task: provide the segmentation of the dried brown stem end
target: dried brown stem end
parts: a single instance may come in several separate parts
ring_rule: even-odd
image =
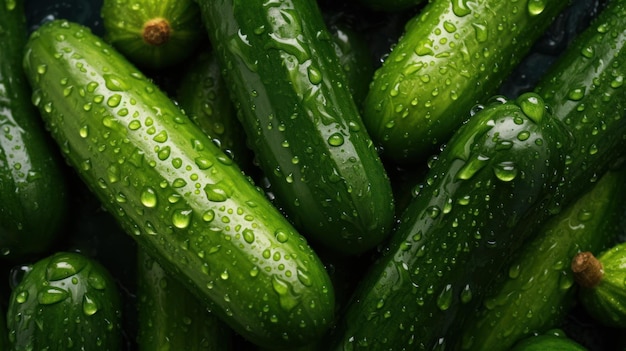
[[[166,19],[160,18],[155,18],[148,21],[144,24],[143,31],[142,35],[143,39],[147,44],[157,46],[162,45],[168,41],[171,33],[171,27],[169,23]]]
[[[602,263],[590,252],[580,252],[573,257],[571,264],[571,269],[574,275],[574,279],[581,287],[588,288],[592,288],[599,284],[602,279],[604,273]]]

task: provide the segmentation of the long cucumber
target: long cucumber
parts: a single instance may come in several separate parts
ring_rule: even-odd
[[[33,99],[64,156],[106,208],[129,234],[168,272],[208,305],[213,312],[242,335],[257,344],[282,348],[307,343],[325,332],[333,317],[333,288],[323,265],[304,239],[228,157],[151,81],[114,49],[83,26],[63,20],[55,20],[42,25],[30,37],[24,57],[24,67],[33,89]]]

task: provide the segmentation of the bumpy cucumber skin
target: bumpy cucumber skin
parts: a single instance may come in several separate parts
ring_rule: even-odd
[[[225,82],[221,76],[221,68],[213,51],[208,50],[200,53],[185,71],[176,93],[176,100],[190,118],[195,123],[210,137],[216,142],[220,149],[235,161],[241,169],[245,171],[251,167],[251,150],[247,147],[246,136],[238,119]]]
[[[480,299],[483,287],[496,274],[499,264],[526,238],[513,230],[515,226],[536,214],[547,217],[546,208],[551,198],[551,189],[559,182],[565,161],[562,155],[570,141],[570,136],[552,116],[537,94],[528,94],[507,102],[502,101],[491,103],[475,114],[456,133],[429,169],[424,184],[403,213],[389,243],[362,281],[338,324],[331,342],[334,350],[370,349],[375,350],[429,350],[446,348],[448,328],[463,316],[458,312],[471,300]]]
[[[115,351],[121,349],[121,303],[118,289],[114,279],[105,268],[95,261],[81,254],[73,252],[58,252],[39,260],[29,266],[23,278],[13,289],[10,297],[7,318],[11,350],[106,350]]]
[[[38,112],[32,105],[30,98],[31,92],[28,82],[21,69],[22,52],[28,36],[23,0],[16,0],[11,7],[0,5],[0,21],[2,27],[0,33],[0,119],[2,126],[0,137],[0,257],[11,260],[17,260],[42,254],[53,246],[59,237],[67,216],[68,192],[63,173],[63,164],[44,128]]]
[[[580,300],[585,309],[591,316],[604,325],[616,328],[624,328],[626,325],[626,289],[623,284],[626,278],[626,243],[619,243],[608,249],[603,251],[598,250],[597,252],[601,252],[597,258],[603,266],[603,275],[598,285],[590,288],[581,287],[579,294]]]
[[[624,207],[622,203],[626,172],[622,171],[607,172],[591,189],[574,203],[548,221],[537,234],[516,253],[512,262],[501,271],[501,275],[490,286],[483,301],[465,321],[465,325],[457,331],[462,338],[455,349],[466,350],[475,350],[504,351],[509,350],[517,341],[536,333],[543,333],[562,322],[565,316],[575,304],[576,287],[569,263],[575,254],[582,251],[598,252],[613,244],[619,232],[620,215]]]
[[[470,2],[442,0],[430,2],[406,24],[404,33],[393,47],[380,68],[376,70],[364,105],[363,120],[374,141],[381,146],[384,159],[400,164],[424,163],[452,134],[462,124],[468,110],[475,104],[484,101],[496,92],[499,86],[529,50],[534,41],[540,37],[556,15],[565,8],[569,1],[560,0],[540,2],[545,6],[536,8],[526,7],[539,2],[484,0]]]
[[[347,254],[359,254],[371,249],[386,237],[393,224],[394,206],[390,182],[375,148],[363,125],[335,51],[334,44],[315,1],[253,1],[231,0],[222,2],[212,1],[198,1],[209,37],[225,70],[225,77],[247,134],[250,147],[254,151],[260,167],[271,184],[272,190],[290,220],[312,241]]]
[[[308,343],[325,332],[333,317],[334,301],[330,279],[318,257],[293,227],[227,156],[160,90],[112,47],[92,34],[87,27],[60,20],[46,23],[31,35],[24,58],[24,68],[34,88],[33,100],[40,109],[45,122],[69,163],[121,225],[163,268],[180,281],[241,335],[258,344],[282,348]],[[40,74],[42,66],[47,66],[47,72]]]
[[[180,63],[196,52],[205,36],[198,7],[192,0],[104,0],[101,9],[101,15],[105,32],[105,38],[131,61],[141,67],[151,69],[163,69]],[[160,45],[152,45],[143,40],[143,31],[145,23],[156,18],[163,18],[170,24],[171,32],[167,41]]]
[[[232,333],[229,328],[209,312],[206,305],[189,292],[187,288],[171,277],[162,268],[146,251],[140,248],[137,255],[138,263],[137,275],[138,279],[137,301],[138,305],[138,350],[153,351],[181,350],[194,351],[226,351],[232,349]]]
[[[623,81],[626,73],[626,0],[614,0],[608,2],[605,8],[590,25],[571,45],[563,56],[554,64],[534,89],[552,107],[555,117],[564,122],[575,138],[575,144],[567,156],[568,162],[563,182],[557,190],[562,198],[559,203],[563,206],[591,187],[605,172],[621,160],[626,144],[626,118],[623,112],[626,108],[626,85]]]

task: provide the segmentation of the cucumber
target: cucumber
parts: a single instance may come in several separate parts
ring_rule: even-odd
[[[176,100],[193,121],[219,146],[221,150],[234,160],[243,171],[249,170],[252,159],[251,152],[247,147],[245,134],[239,121],[224,80],[221,76],[221,68],[212,50],[200,52],[183,73],[176,92]]]
[[[557,329],[558,330],[551,330],[545,333],[545,334],[530,336],[522,340],[509,350],[512,351],[543,351],[547,350],[556,351],[587,351],[587,348],[570,338],[563,332]]]
[[[121,326],[121,303],[118,288],[115,281],[106,268],[83,254],[72,252],[58,252],[39,260],[29,266],[21,280],[13,287],[7,312],[7,325],[9,329],[10,350],[120,350],[122,337]]]
[[[564,0],[550,1],[504,1],[496,0],[460,1],[436,0],[429,2],[407,23],[403,34],[393,46],[381,67],[375,71],[364,105],[363,120],[372,138],[382,149],[382,157],[390,162],[407,165],[422,162],[437,152],[440,145],[445,143],[466,117],[466,113],[474,105],[492,96],[554,19],[570,3]]]
[[[332,285],[323,265],[304,239],[228,157],[153,83],[118,52],[82,25],[62,20],[45,23],[31,35],[24,58],[24,68],[33,88],[33,99],[65,158],[126,232],[168,272],[208,305],[212,312],[243,336],[257,344],[283,348],[303,344],[317,338],[326,331],[333,318],[334,302]]]
[[[68,213],[68,188],[64,176],[64,165],[49,136],[45,130],[38,112],[32,105],[30,98],[31,90],[22,70],[17,68],[21,67],[22,53],[28,36],[24,0],[16,0],[0,6],[0,120],[2,124],[2,133],[0,133],[0,258],[14,261],[34,258],[50,250],[60,237]]]
[[[191,57],[196,51],[205,37],[198,7],[193,0],[103,0],[101,10],[105,39],[137,65],[145,69],[162,69],[176,65]]]
[[[225,71],[225,77],[246,133],[248,141],[261,169],[271,184],[272,190],[287,216],[311,242],[350,255],[357,255],[372,249],[385,238],[393,225],[394,205],[390,182],[375,148],[363,125],[335,50],[331,36],[316,1],[251,1],[232,0],[223,2],[211,1],[198,1],[209,38]]]
[[[483,300],[465,320],[465,324],[455,334],[462,336],[455,350],[474,350],[507,351],[518,341],[535,333],[542,333],[564,322],[566,316],[576,304],[576,285],[570,267],[571,258],[577,253],[587,251],[597,252],[613,245],[619,233],[620,215],[624,211],[623,194],[626,173],[622,171],[609,171],[590,190],[561,212],[553,217],[542,226],[541,230],[515,253],[511,262],[501,270],[500,275],[488,289]]]
[[[573,257],[571,263],[571,268],[577,284],[581,287],[579,291],[579,299],[585,310],[597,321],[603,325],[615,328],[626,328],[626,288],[624,284],[626,277],[626,243],[621,242],[605,250],[597,250],[598,256],[594,256],[593,251],[580,252]]]
[[[138,350],[153,351],[182,350],[192,351],[207,350],[232,350],[232,334],[229,328],[209,312],[205,304],[192,295],[187,288],[171,277],[145,250],[139,249],[137,254],[138,260],[138,288],[137,292],[138,314]]]
[[[514,232],[515,227],[529,219],[547,216],[547,208],[552,198],[551,190],[560,182],[565,162],[564,155],[572,138],[559,121],[554,118],[539,96],[528,92],[514,100],[497,97],[485,105],[475,108],[473,116],[457,131],[438,157],[432,163],[423,183],[402,214],[388,244],[382,248],[381,254],[361,282],[333,331],[330,344],[333,350],[371,349],[376,350],[438,350],[453,346],[448,341],[449,327],[464,317],[460,312],[472,299],[480,299],[485,286],[495,274],[504,259],[525,240],[524,235]]]

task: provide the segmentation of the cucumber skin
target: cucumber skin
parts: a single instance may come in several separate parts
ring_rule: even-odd
[[[232,331],[216,317],[209,312],[205,304],[192,295],[187,288],[171,277],[162,268],[145,250],[138,249],[137,259],[138,263],[137,273],[138,277],[138,335],[137,339],[138,350],[153,351],[183,350],[192,351],[206,350],[204,351],[232,350]]]
[[[358,255],[371,249],[385,238],[393,225],[394,205],[390,182],[375,148],[363,125],[335,51],[334,44],[315,1],[250,1],[198,1],[209,38],[218,55],[250,145],[263,172],[271,184],[272,191],[288,217],[311,241],[349,255]]]
[[[21,280],[12,290],[7,311],[7,325],[9,329],[10,350],[104,350],[115,351],[121,349],[121,302],[117,284],[107,269],[94,260],[76,252],[56,252],[31,264]]]
[[[200,43],[205,37],[198,6],[191,0],[104,0],[101,9],[101,15],[105,32],[104,37],[110,43],[133,63],[146,69],[164,69],[181,63],[192,56],[200,46]],[[149,44],[143,40],[142,36],[144,24],[153,18],[165,18],[171,26],[171,33],[166,43],[157,46]]]
[[[542,351],[546,350],[557,351],[587,351],[587,348],[573,340],[563,333],[557,330],[554,334],[549,332],[540,335],[530,336],[520,342],[510,349],[510,351]]]
[[[221,76],[221,68],[213,51],[209,50],[198,54],[185,71],[176,91],[176,100],[190,118],[210,137],[219,145],[220,149],[235,161],[240,168],[246,172],[250,170],[252,161],[251,150],[247,147],[245,134],[241,124],[237,118],[235,109],[228,92],[225,82]]]
[[[333,317],[334,299],[330,279],[318,257],[291,225],[239,169],[170,99],[114,49],[79,24],[59,20],[46,23],[31,35],[24,58],[24,68],[34,89],[33,100],[40,109],[45,122],[69,163],[124,229],[166,270],[209,306],[212,311],[240,334],[257,344],[283,348],[307,343],[326,331]],[[37,73],[41,65],[47,65],[46,74]]]
[[[448,342],[448,332],[464,315],[460,313],[468,302],[480,298],[486,283],[495,275],[504,259],[525,240],[525,236],[515,232],[515,227],[529,218],[547,217],[552,197],[550,190],[559,182],[565,163],[564,154],[572,138],[560,122],[554,119],[537,95],[532,93],[507,102],[497,99],[473,115],[455,134],[431,166],[419,191],[403,212],[388,244],[382,249],[378,259],[364,277],[332,333],[330,343],[333,350],[440,350],[453,345]],[[494,171],[502,165],[511,165],[520,172],[512,179],[500,180]],[[521,111],[543,112],[541,120],[536,123]],[[529,132],[529,139],[518,138],[521,132]],[[466,171],[473,175],[461,180]]]
[[[484,300],[465,321],[465,325],[457,331],[462,338],[456,349],[463,350],[477,350],[502,351],[509,350],[517,341],[536,333],[543,333],[563,322],[566,315],[575,304],[577,291],[569,264],[575,254],[582,251],[598,252],[605,249],[614,243],[619,232],[619,214],[623,212],[622,196],[626,178],[626,171],[609,171],[591,189],[563,211],[551,218],[534,237],[515,253],[513,261],[502,270],[500,275],[488,289]]]
[[[24,0],[16,0],[12,8],[0,5],[0,21],[2,29],[0,33],[0,118],[3,127],[0,140],[0,258],[15,261],[36,257],[48,251],[59,238],[67,218],[68,202],[68,189],[64,176],[64,165],[43,125],[38,111],[33,107],[30,99],[31,90],[22,71],[16,68],[21,67],[22,53],[28,36]]]
[[[597,257],[603,268],[603,275],[601,280],[596,286],[589,288],[581,287],[579,291],[579,299],[584,308],[594,320],[605,326],[613,328],[621,329],[626,326],[626,291],[624,284],[626,265],[626,243],[620,242],[605,250],[598,250],[599,253]]]
[[[464,6],[464,1],[437,0],[427,3],[419,13],[407,22],[404,32],[392,48],[380,68],[376,70],[364,105],[363,120],[374,142],[381,146],[383,159],[399,164],[412,165],[425,162],[428,157],[438,152],[439,146],[447,141],[452,134],[462,123],[472,106],[487,99],[497,92],[498,88],[530,49],[532,44],[543,34],[553,19],[564,9],[568,2],[564,0],[544,1],[545,7],[540,15],[529,15],[524,2],[489,0],[472,1],[470,6]]]

